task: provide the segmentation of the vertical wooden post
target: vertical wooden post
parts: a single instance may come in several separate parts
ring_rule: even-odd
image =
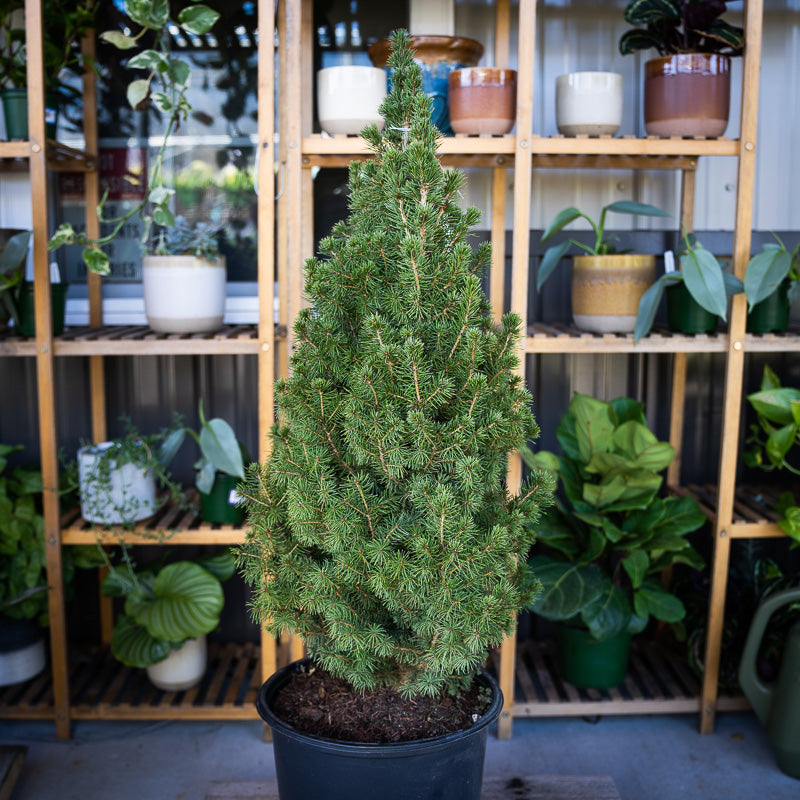
[[[730,532],[733,516],[741,407],[741,390],[744,368],[746,319],[746,297],[741,294],[733,297],[729,328],[722,425],[723,435],[720,457],[718,488],[717,515],[714,527],[714,548],[701,705],[700,733],[713,733],[716,708],[725,600],[730,554]],[[743,71],[736,212],[733,260],[734,272],[741,280],[750,255],[752,216],[752,203],[755,167],[758,99],[761,47],[762,0],[747,0],[745,12],[745,47]]]
[[[48,247],[49,227],[47,203],[41,200],[47,196],[47,177],[42,24],[42,0],[25,0],[25,25],[27,37],[27,63],[30,177],[32,198],[36,359],[40,446],[43,486],[43,511],[50,625],[51,661],[56,729],[58,737],[68,737],[70,732],[70,709],[65,610],[59,513],[58,480],[58,445],[56,423],[50,276]]]
[[[505,167],[493,167],[492,174],[491,225],[491,232],[492,254],[490,272],[489,297],[495,321],[499,323],[504,310],[505,280],[505,261],[506,251],[505,247],[506,171]]]
[[[525,376],[525,331],[527,326],[529,253],[532,165],[531,142],[533,122],[533,70],[518,71],[514,196],[514,216],[512,240],[512,269],[511,310],[517,313],[523,321],[523,335],[519,343],[519,373]],[[512,732],[516,638],[515,632],[502,643],[500,651],[500,687],[504,695],[504,707],[498,723],[498,738],[509,739]],[[520,0],[518,63],[523,64],[534,64],[534,36],[522,33],[535,31],[536,0]],[[522,477],[522,466],[519,454],[515,454],[509,459],[508,488],[511,493],[518,491]]]

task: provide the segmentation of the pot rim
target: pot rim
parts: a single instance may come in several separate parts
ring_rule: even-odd
[[[470,727],[440,736],[401,742],[377,743],[352,742],[313,735],[299,731],[273,713],[268,702],[288,681],[292,673],[313,662],[310,657],[293,662],[272,674],[259,689],[256,702],[256,708],[263,721],[287,738],[318,746],[328,752],[340,753],[362,758],[376,758],[413,756],[424,750],[429,751],[434,748],[445,748],[455,741],[483,730],[496,720],[503,708],[503,694],[495,678],[483,670],[476,679],[492,690],[492,702],[486,712]]]
[[[431,64],[443,61],[462,63],[466,66],[475,66],[484,53],[484,45],[476,40],[462,36],[432,35],[409,35],[409,44],[413,51],[413,60]],[[391,50],[391,39],[379,39],[366,49],[375,67],[386,67]]]

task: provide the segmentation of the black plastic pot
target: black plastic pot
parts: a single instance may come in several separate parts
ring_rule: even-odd
[[[36,335],[34,300],[34,283],[26,281],[20,287],[18,298],[18,313],[15,322],[17,332],[22,336],[31,337]],[[54,337],[63,334],[65,321],[65,310],[68,285],[64,283],[53,283],[50,288],[51,294],[52,330]]]
[[[272,729],[275,762],[280,800],[310,800],[314,798],[329,800],[456,800],[480,800],[484,759],[489,727],[499,716],[503,703],[501,691],[493,678],[485,673],[478,680],[493,692],[491,707],[471,728],[442,736],[409,742],[372,744],[354,743],[323,738],[301,733],[274,715],[270,707],[273,700],[294,672],[309,661],[294,662],[276,672],[262,686],[257,697],[257,708],[261,717]]]

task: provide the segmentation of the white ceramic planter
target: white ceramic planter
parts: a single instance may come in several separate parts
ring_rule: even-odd
[[[45,645],[43,637],[32,643],[10,651],[0,652],[0,686],[8,686],[26,681],[36,676],[44,669],[46,661]]]
[[[142,276],[145,311],[149,325],[155,332],[172,333],[199,333],[217,330],[223,325],[226,294],[226,270],[224,258],[217,258],[215,263],[193,256],[146,256],[143,260]]]
[[[358,134],[365,125],[373,122],[382,129],[384,121],[377,110],[387,93],[387,72],[381,68],[358,65],[339,65],[319,70],[317,74],[317,98],[319,119],[322,130],[329,134]]]
[[[82,516],[88,521],[100,524],[128,524],[152,516],[157,509],[155,480],[151,473],[132,464],[127,464],[111,471],[107,486],[104,478],[98,486],[99,454],[114,446],[110,441],[80,448],[78,452],[79,485],[80,491]]]
[[[146,672],[149,679],[157,688],[167,691],[180,691],[188,689],[196,685],[202,678],[205,672],[207,663],[207,653],[206,636],[187,640],[180,649],[171,651],[165,659],[147,668]]]
[[[622,117],[623,95],[622,75],[610,72],[589,72],[574,72],[559,76],[556,80],[556,119],[559,132],[565,136],[588,135],[615,135],[621,125]]]

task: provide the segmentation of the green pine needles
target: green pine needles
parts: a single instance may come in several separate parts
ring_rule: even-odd
[[[382,106],[384,133],[371,125],[363,133],[377,158],[350,166],[350,214],[321,244],[321,257],[307,261],[306,291],[312,306],[298,315],[292,377],[278,383],[279,423],[273,430],[274,448],[268,464],[251,467],[245,494],[251,530],[238,560],[254,590],[253,613],[274,635],[291,630],[302,636],[316,662],[360,689],[391,685],[407,695],[452,689],[484,664],[487,652],[513,630],[517,611],[531,603],[540,586],[526,564],[536,518],[551,498],[550,478],[536,473],[514,497],[504,488],[508,454],[538,435],[528,394],[516,372],[520,319],[509,314],[495,327],[479,278],[491,255],[488,244],[473,252],[466,239],[479,217],[477,209],[461,210],[456,201],[464,176],[442,169],[435,155],[438,137],[405,32],[396,32],[392,58],[393,88]]]

